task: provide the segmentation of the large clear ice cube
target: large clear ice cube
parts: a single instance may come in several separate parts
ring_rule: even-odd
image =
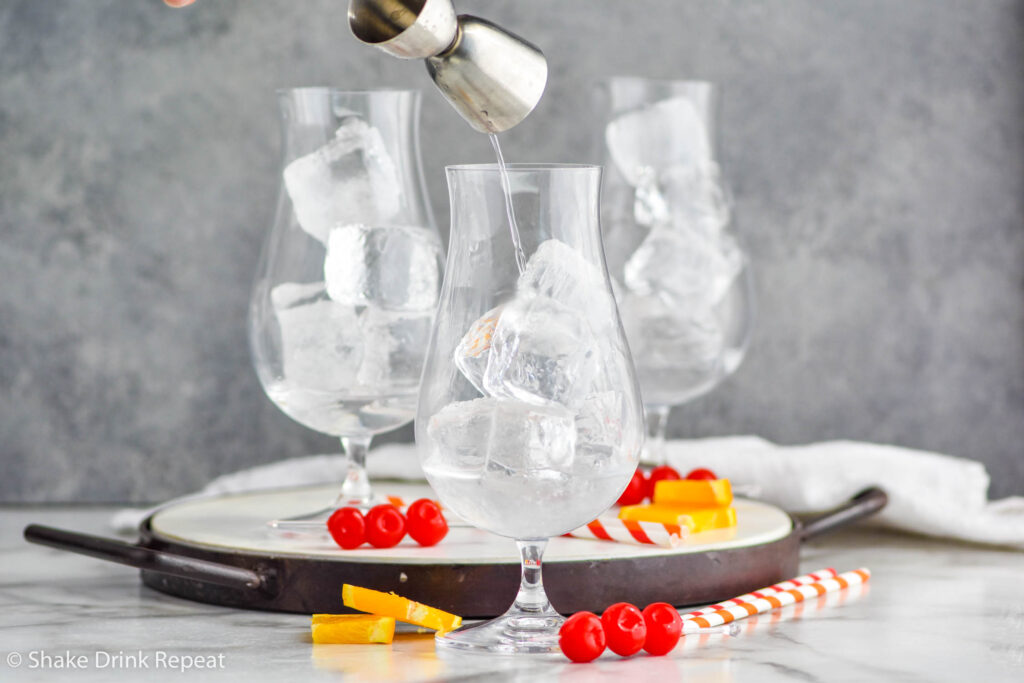
[[[651,373],[654,386],[675,382],[684,388],[711,377],[719,370],[725,342],[722,326],[714,310],[708,307],[686,308],[668,303],[662,298],[654,295],[627,294],[624,298],[621,309],[623,322],[638,374]],[[642,386],[649,385],[641,378]]]
[[[453,354],[455,364],[466,378],[485,395],[514,398],[533,403],[552,402],[574,407],[589,389],[599,365],[600,337],[615,333],[615,300],[609,291],[603,271],[571,247],[557,239],[549,239],[538,246],[518,280],[516,296],[511,303],[494,308],[475,321],[460,341]]]
[[[488,311],[475,322],[461,339],[454,352],[453,359],[456,366],[471,384],[482,393],[486,393],[483,381],[491,348],[492,340],[495,329],[504,306],[498,306]]]
[[[682,229],[667,226],[654,228],[624,266],[624,278],[626,286],[635,293],[646,296],[659,294],[670,299],[682,308],[708,308],[719,302],[729,289],[742,268],[743,262],[742,254],[732,237],[726,233],[712,233],[690,229]]]
[[[386,311],[372,306],[362,312],[360,319],[364,347],[363,358],[356,378],[358,385],[372,395],[383,395],[415,392],[418,388],[432,326],[433,313],[403,312]]]
[[[530,258],[518,281],[517,290],[522,295],[536,295],[547,298],[581,313],[594,330],[600,333],[614,325],[614,300],[609,294],[602,269],[588,260],[576,249],[557,239],[548,239],[540,244]]]
[[[575,249],[558,239],[548,239],[541,243],[530,257],[517,283],[517,290],[551,298],[568,305],[575,305],[585,301],[594,291],[603,285],[603,276],[599,268],[588,261]]]
[[[357,223],[381,224],[391,220],[402,208],[401,184],[393,161],[378,130],[359,118],[349,116],[338,129],[333,139],[321,148],[288,164],[284,171],[284,182],[300,227],[321,242],[326,243],[331,230],[336,224]]]
[[[309,303],[315,300],[327,298],[325,282],[299,283],[286,282],[275,286],[271,291],[271,302],[275,311],[290,308],[301,303]]]
[[[625,398],[621,390],[608,390],[593,393],[585,397],[576,413],[575,422],[577,430],[577,445],[588,444],[594,446],[618,447],[623,443],[623,424],[626,414],[626,405]]]
[[[358,315],[354,308],[333,301],[323,296],[323,284],[284,283],[273,290],[271,296],[281,334],[284,380],[287,384],[318,391],[341,391],[349,388],[356,382],[356,376],[363,358],[363,344]]]
[[[729,222],[729,208],[717,165],[713,163],[703,167],[685,167],[675,166],[668,169],[662,174],[661,191],[666,199],[673,224],[678,228],[694,228],[717,234]]]
[[[424,467],[458,476],[511,475],[536,475],[545,471],[568,472],[572,469],[576,434],[572,412],[557,406],[539,406],[501,398],[481,398],[474,400],[449,404],[430,418],[427,429],[431,451]]]
[[[495,328],[483,381],[485,392],[494,397],[510,397],[534,404],[557,403],[571,408],[577,406],[588,392],[597,370],[597,340],[585,316],[578,310],[546,296],[527,296],[521,294],[505,306]]]
[[[328,295],[335,301],[353,306],[377,306],[387,310],[408,311],[434,311],[441,282],[442,249],[439,238],[434,231],[425,228],[405,226],[373,227],[358,223],[338,226],[331,230],[328,238],[324,272]]]
[[[649,233],[648,227],[639,225],[631,218],[610,218],[606,220],[602,218],[603,235],[602,237],[609,276],[613,279],[613,289],[616,285],[615,280],[623,280],[624,266]],[[619,300],[617,292],[615,300]]]
[[[638,226],[651,227],[668,223],[671,219],[672,214],[668,200],[660,186],[657,174],[653,168],[647,167],[638,174],[639,181],[635,189],[634,200],[633,218]]]
[[[605,137],[611,159],[629,183],[636,188],[643,183],[644,174],[653,171],[656,177],[672,166],[701,166],[711,162],[711,143],[707,128],[692,101],[685,97],[674,97],[624,113],[611,121],[606,128]]]

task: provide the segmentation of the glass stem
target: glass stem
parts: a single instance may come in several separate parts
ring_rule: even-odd
[[[366,459],[372,436],[352,436],[340,438],[341,444],[349,463],[347,472],[336,506],[350,505],[359,506],[364,506],[370,503],[372,495],[370,482],[366,469]]]
[[[548,542],[547,538],[538,540],[516,540],[521,556],[521,584],[515,600],[513,609],[529,616],[547,614],[553,611],[544,590],[542,579],[542,557]]]
[[[665,441],[667,422],[670,410],[669,406],[660,405],[658,406],[645,406],[646,436],[646,441],[642,456],[643,464],[654,466],[666,465]]]

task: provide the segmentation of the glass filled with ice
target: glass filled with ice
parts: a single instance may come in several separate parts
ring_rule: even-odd
[[[426,197],[418,145],[419,91],[386,91],[349,92],[323,88],[303,88],[279,91],[283,141],[283,181],[275,220],[264,245],[250,304],[249,331],[253,361],[266,395],[286,414],[308,428],[339,437],[350,465],[341,493],[333,503],[325,502],[296,519],[273,520],[271,525],[290,530],[323,529],[327,517],[343,504],[365,507],[375,502],[365,470],[365,457],[373,435],[400,427],[413,419],[424,356],[442,281],[443,249]]]
[[[667,81],[615,76],[600,89],[609,111],[600,131],[606,166],[602,219],[606,257],[635,364],[649,428],[643,459],[648,464],[664,464],[663,443],[669,409],[706,394],[737,369],[745,354],[753,322],[753,292],[748,259],[734,233],[730,205],[714,149],[716,94],[713,84],[699,81]]]
[[[605,266],[599,227],[599,166],[509,165],[506,179],[513,210],[507,210],[501,175],[496,165],[468,165],[447,168],[452,214],[447,272],[425,366],[416,423],[416,437],[423,470],[444,506],[477,527],[517,540],[523,564],[520,592],[507,613],[495,620],[437,637],[444,647],[505,653],[554,651],[562,619],[548,602],[540,580],[541,557],[547,540],[590,522],[614,503],[635,471],[643,436],[642,413],[632,364]],[[517,244],[521,244],[525,259],[517,260]]]

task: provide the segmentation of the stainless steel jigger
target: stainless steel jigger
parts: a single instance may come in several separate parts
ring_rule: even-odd
[[[483,133],[498,133],[516,126],[534,109],[544,92],[547,76],[546,59],[537,47],[489,22],[469,15],[456,16],[451,0],[350,0],[348,15],[350,28],[357,39],[400,58],[409,59],[425,58],[428,71],[436,86],[465,120],[476,130]]]

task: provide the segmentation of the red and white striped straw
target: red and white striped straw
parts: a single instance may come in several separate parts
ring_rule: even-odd
[[[759,598],[764,598],[766,594],[773,594],[805,585],[836,577],[837,573],[834,568],[825,568],[749,593],[697,610],[681,615],[684,620],[712,613],[736,605],[748,603]]]
[[[687,528],[678,525],[635,521],[608,517],[595,520],[566,534],[569,537],[620,542],[635,545],[655,545],[663,547],[676,547],[688,532]]]
[[[864,567],[831,578],[775,593],[764,593],[763,597],[757,598],[745,603],[729,606],[714,612],[684,620],[683,625],[683,634],[691,633],[707,628],[718,626],[784,606],[802,602],[806,599],[867,582],[870,578],[870,571]]]

